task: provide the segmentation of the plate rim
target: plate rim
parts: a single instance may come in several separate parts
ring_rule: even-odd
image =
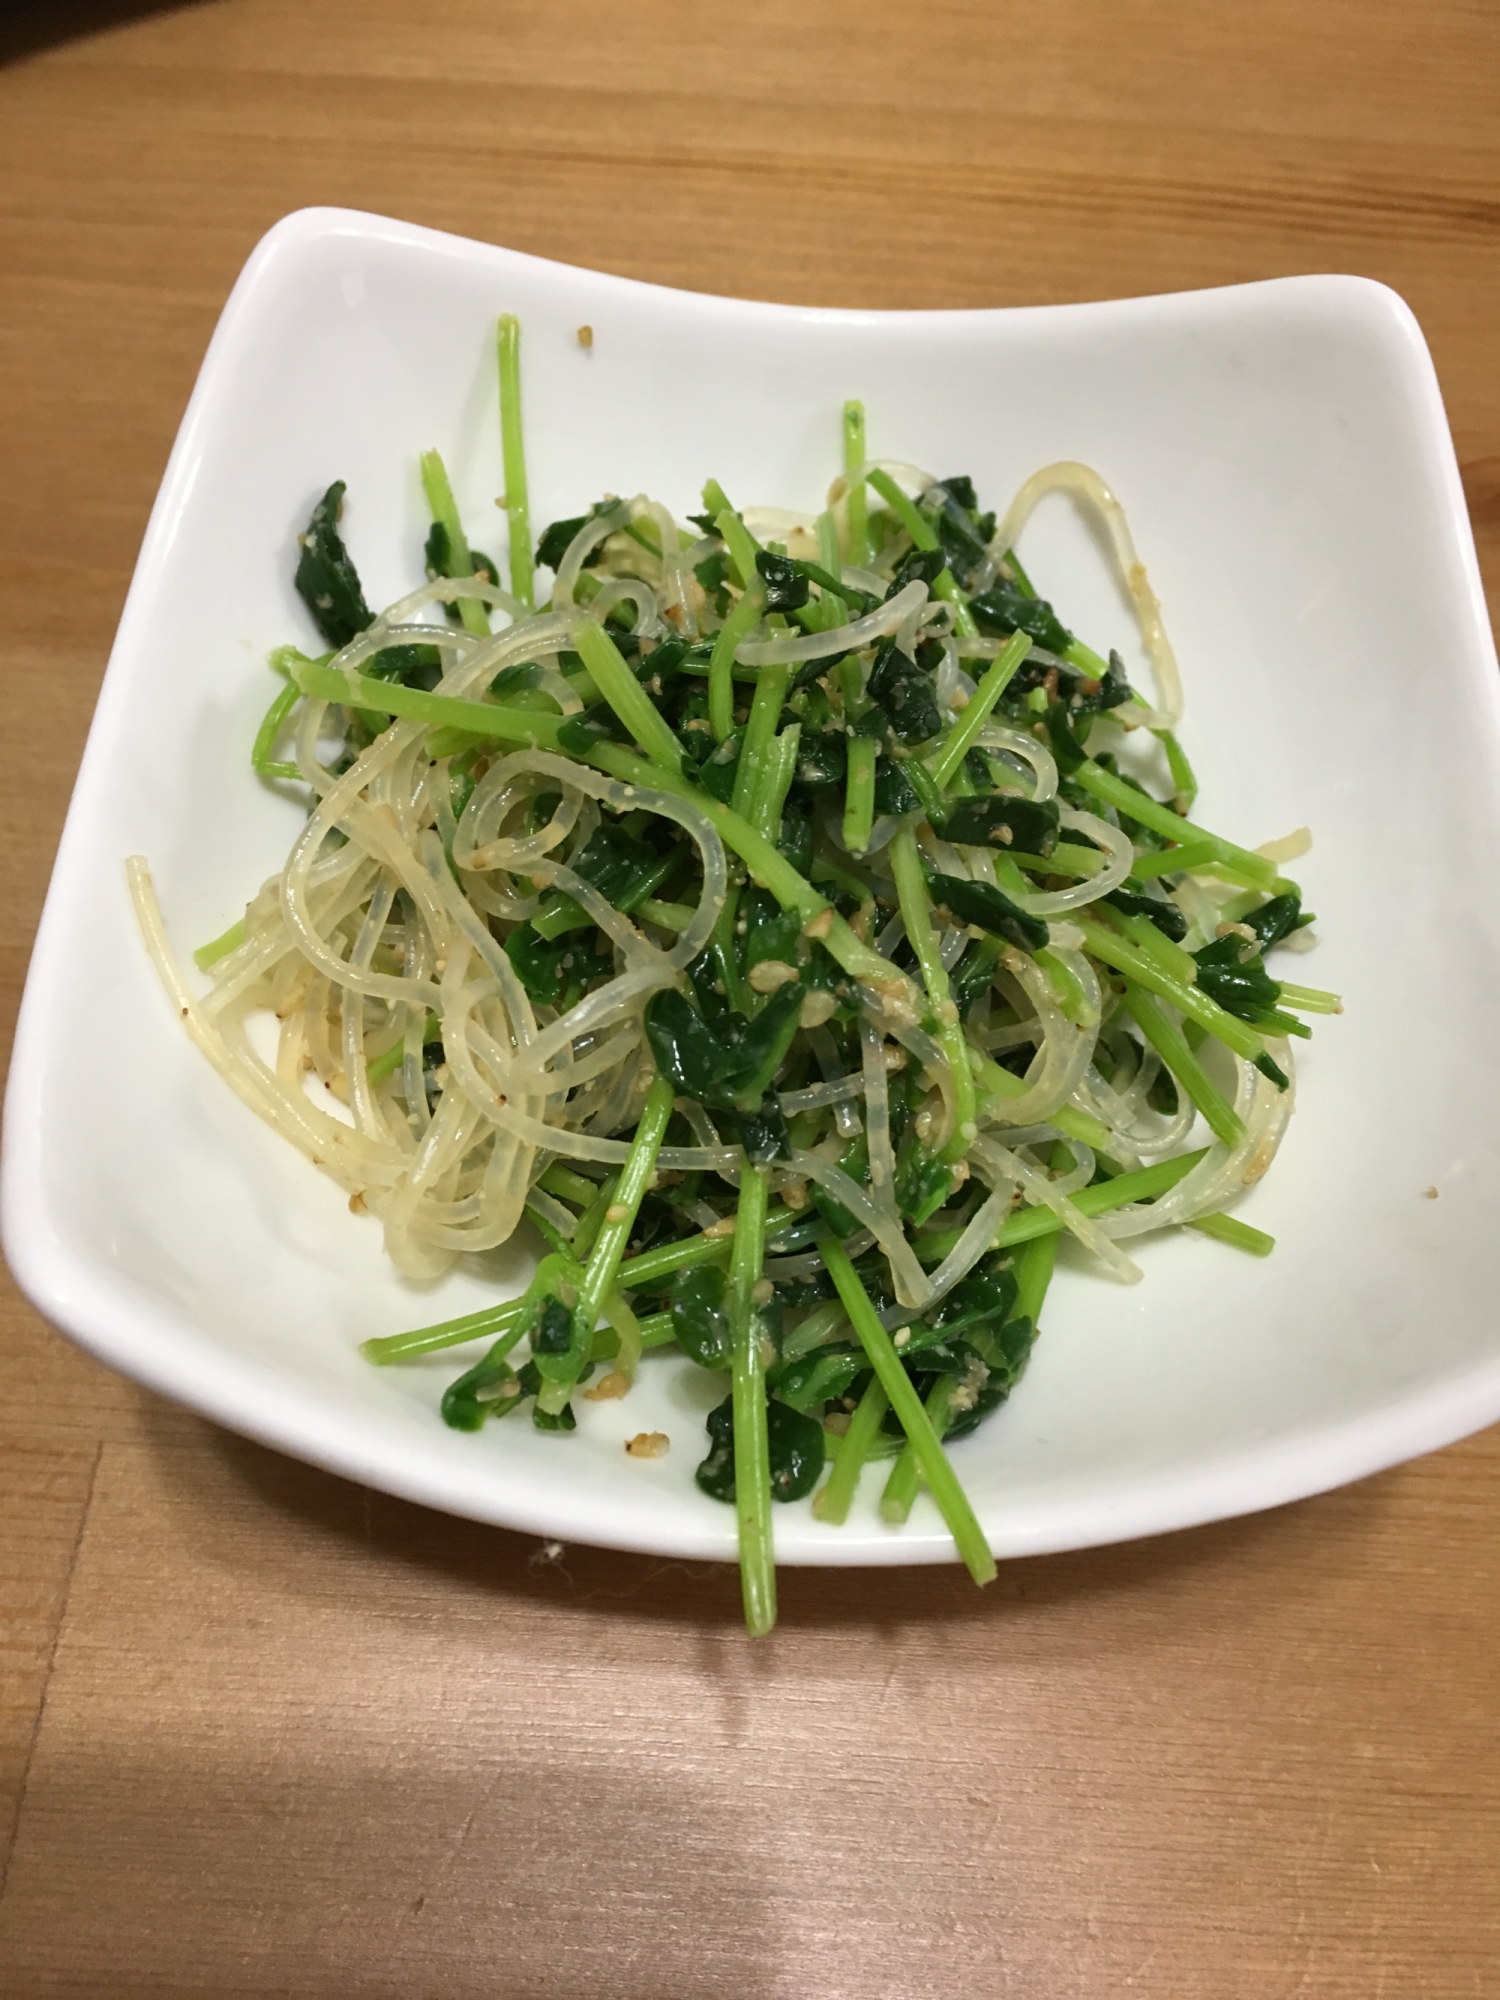
[[[679,1533],[634,1534],[599,1519],[571,1519],[567,1484],[533,1510],[515,1493],[492,1505],[463,1478],[441,1479],[431,1461],[376,1460],[383,1429],[358,1410],[332,1410],[295,1378],[278,1377],[230,1349],[213,1354],[202,1326],[191,1337],[166,1308],[145,1309],[126,1280],[77,1261],[54,1235],[42,1193],[38,1055],[45,1042],[44,1003],[65,938],[70,881],[95,767],[108,753],[138,630],[148,620],[202,443],[264,289],[276,285],[285,252],[344,240],[438,251],[459,261],[521,267],[673,302],[671,309],[847,326],[1005,323],[1201,315],[1227,303],[1302,296],[1378,318],[1403,358],[1404,377],[1446,509],[1447,540],[1466,578],[1465,618],[1493,672],[1496,655],[1470,523],[1435,367],[1416,318],[1399,294],[1369,277],[1314,273],[1129,298],[1020,306],[894,309],[814,307],[696,292],[571,264],[358,210],[310,206],[274,223],[251,251],[215,324],[154,501],[94,709],[34,941],[17,1021],[5,1097],[0,1158],[0,1241],[21,1291],[52,1324],[105,1365],[236,1433],[360,1483],[445,1512],[529,1533],[644,1553],[733,1560],[734,1527],[704,1526],[685,1511]],[[1238,1517],[1306,1498],[1457,1441],[1500,1418],[1499,1354],[1394,1402],[1245,1449],[1130,1479],[1113,1506],[1095,1496],[1071,1506],[1095,1517],[1086,1532],[1070,1526],[1065,1502],[1054,1525],[1023,1534],[989,1525],[990,1544],[1002,1558],[1098,1546]],[[778,1556],[789,1567],[893,1566],[958,1560],[945,1528],[915,1520],[904,1530],[854,1534]]]

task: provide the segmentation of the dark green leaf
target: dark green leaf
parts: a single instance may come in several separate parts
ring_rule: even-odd
[[[866,689],[871,700],[881,708],[897,738],[906,743],[926,742],[942,726],[932,677],[889,639],[877,651]]]
[[[733,795],[744,731],[738,728],[706,758],[697,771],[697,781],[706,792],[721,803],[729,804]]]
[[[1086,750],[1074,731],[1066,703],[1057,700],[1046,709],[1043,717],[1054,758],[1061,772],[1071,775],[1088,759]]]
[[[559,745],[568,753],[581,759],[586,758],[601,742],[618,742],[626,740],[625,730],[607,704],[599,704],[563,721],[558,730]]]
[[[1251,1023],[1279,1006],[1280,985],[1266,973],[1261,956],[1233,933],[1210,943],[1193,955],[1198,967],[1197,986],[1227,1012]]]
[[[592,514],[553,522],[545,531],[538,545],[536,559],[538,565],[557,571],[571,542],[588,523]]]
[[[716,1029],[711,1029],[680,992],[669,987],[652,995],[643,1013],[647,1036],[658,1070],[670,1079],[676,1089],[699,1101],[727,1101],[726,1092],[735,1077],[745,1074],[745,1066],[736,1048],[727,1046]]]
[[[842,1347],[823,1347],[788,1365],[776,1376],[775,1396],[793,1409],[806,1413],[819,1404],[842,1398],[855,1379],[870,1366],[861,1348]]]
[[[508,1343],[503,1336],[481,1361],[452,1383],[443,1395],[440,1408],[443,1421],[451,1428],[467,1431],[478,1431],[489,1414],[502,1414],[517,1403],[525,1391],[502,1351]]]
[[[874,789],[874,803],[877,814],[904,815],[916,810],[921,802],[898,760],[882,756],[877,758]]]
[[[696,1485],[708,1496],[730,1504],[735,1501],[733,1395],[707,1414],[706,1425],[710,1443],[709,1453],[695,1470]]]
[[[805,876],[811,867],[813,848],[813,829],[811,816],[790,800],[784,807],[780,824],[778,845],[783,855],[798,872]]]
[[[914,581],[922,581],[930,589],[947,565],[946,553],[940,548],[928,551],[912,549],[903,559],[886,592],[887,602]]]
[[[935,874],[929,878],[934,902],[945,906],[959,922],[981,928],[1031,953],[1047,947],[1050,935],[1046,923],[1022,910],[997,888],[987,883],[969,881],[943,874]]]
[[[674,1336],[679,1347],[698,1365],[710,1370],[729,1366],[731,1338],[728,1310],[725,1301],[727,1280],[721,1267],[709,1265],[679,1271],[673,1283],[670,1306]]]
[[[572,858],[569,867],[614,907],[627,912],[645,891],[638,885],[658,873],[662,857],[622,826],[604,821],[597,827],[580,853]]]
[[[1020,629],[1049,651],[1062,655],[1072,642],[1073,635],[1059,622],[1049,602],[1029,595],[1013,582],[1003,582],[970,600],[970,610],[981,631],[1002,637]]]
[[[793,611],[807,604],[810,594],[809,581],[799,571],[797,565],[784,556],[762,549],[756,552],[756,568],[765,585],[767,610],[771,613]]]
[[[1056,800],[1036,802],[1009,795],[995,794],[960,799],[953,804],[941,828],[944,838],[953,844],[992,845],[1047,857],[1054,853],[1061,819]]]
[[[778,961],[795,965],[801,932],[801,919],[797,910],[784,910],[768,892],[752,888],[742,898],[741,911],[745,924],[742,964],[745,971],[765,961]]]
[[[1188,926],[1186,917],[1176,904],[1142,890],[1122,886],[1107,895],[1103,900],[1125,914],[1145,917],[1173,942],[1181,943],[1187,934]]]
[[[973,1004],[993,983],[999,956],[998,948],[985,942],[970,942],[956,966],[949,972],[950,992],[964,1020]]]
[[[843,781],[847,766],[847,739],[841,730],[830,729],[814,732],[805,730],[799,742],[799,753],[794,783],[814,794]]]
[[[519,924],[506,940],[505,950],[529,997],[542,1004],[556,1006],[562,993],[564,981],[562,961],[577,949],[573,935],[566,933],[554,940],[543,940],[530,923]]]
[[[729,562],[727,551],[719,548],[694,567],[694,573],[697,580],[706,593],[712,594],[729,580]]]
[[[365,600],[358,575],[337,530],[346,483],[338,480],[331,485],[313,511],[307,527],[299,539],[301,551],[295,576],[295,588],[306,604],[323,639],[338,650],[372,622],[373,615]]]
[[[1313,918],[1302,915],[1300,892],[1293,890],[1270,899],[1240,920],[1258,936],[1262,953],[1269,950],[1296,930],[1310,923]]]
[[[1103,711],[1119,706],[1134,698],[1134,692],[1127,679],[1123,660],[1117,651],[1111,650],[1108,660],[1108,670],[1102,684],[1099,705]]]
[[[559,1432],[573,1432],[576,1428],[576,1418],[569,1402],[556,1414],[548,1413],[535,1403],[532,1409],[532,1420],[535,1428],[542,1431]]]
[[[942,1206],[952,1188],[953,1179],[951,1170],[939,1160],[926,1155],[918,1147],[912,1154],[897,1182],[897,1203],[899,1211],[918,1227]]]
[[[533,1356],[567,1354],[572,1343],[572,1315],[559,1299],[549,1297],[543,1304],[537,1325],[530,1337]]]
[[[752,1165],[763,1166],[778,1160],[790,1160],[792,1151],[786,1120],[775,1091],[768,1091],[757,1109],[751,1112],[735,1112],[739,1138],[748,1160]],[[798,991],[800,1005],[800,988],[784,988],[780,992]]]

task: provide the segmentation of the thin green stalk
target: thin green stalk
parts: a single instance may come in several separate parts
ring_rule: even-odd
[[[773,738],[763,765],[750,818],[758,832],[774,840],[778,835],[787,796],[796,773],[801,731],[801,724],[792,724]]]
[[[1042,948],[1034,953],[1035,962],[1042,971],[1061,1011],[1068,1020],[1078,1026],[1089,1027],[1098,1023],[1099,1007],[1087,998],[1081,982],[1061,957],[1050,949]]]
[[[605,700],[653,763],[675,773],[681,769],[682,745],[641,686],[602,625],[587,619],[575,631],[572,642]]]
[[[923,1405],[842,1244],[830,1233],[819,1238],[819,1247],[857,1336],[914,1448],[922,1474],[965,1563],[976,1582],[982,1585],[995,1578],[996,1566],[971,1505],[928,1420]]]
[[[916,548],[929,552],[940,547],[937,533],[887,472],[877,468],[867,472],[868,483],[875,487],[906,528]],[[976,637],[977,630],[965,598],[949,569],[945,567],[932,586],[932,594],[950,603],[954,608],[954,629],[960,637]]]
[[[670,1080],[658,1074],[647,1093],[627,1158],[592,1249],[575,1308],[575,1323],[586,1336],[593,1331],[606,1295],[625,1279],[621,1276],[624,1252],[636,1222],[639,1206],[655,1175],[657,1156],[672,1112],[674,1093]]]
[[[619,1175],[612,1175],[597,1186],[576,1225],[568,1247],[575,1260],[582,1262],[594,1247],[619,1184]]]
[[[1320,989],[1314,989],[1279,981],[1280,1000],[1286,1007],[1302,1012],[1329,1015],[1337,1015],[1343,1013],[1343,1004],[1339,995]]]
[[[868,567],[871,553],[868,530],[867,502],[862,474],[866,459],[865,411],[861,401],[851,400],[844,404],[842,421],[844,467],[847,484],[847,561],[852,567]]]
[[[1084,1188],[1071,1198],[1077,1210],[1092,1218],[1133,1202],[1152,1199],[1171,1190],[1207,1155],[1207,1148],[1164,1160]],[[1060,1233],[1064,1225],[1055,1210],[1036,1204],[1013,1212],[997,1233],[993,1248],[1009,1247]],[[915,1246],[923,1263],[937,1264],[952,1251],[963,1232],[956,1229],[917,1238]]]
[[[537,1399],[539,1408],[555,1416],[567,1404],[587,1359],[590,1342],[606,1300],[620,1282],[623,1257],[642,1200],[654,1176],[657,1157],[672,1109],[674,1093],[668,1078],[656,1076],[643,1104],[630,1150],[604,1214],[573,1303],[571,1347],[566,1354],[535,1356],[543,1380]],[[581,1223],[574,1243],[585,1233]]]
[[[966,1044],[931,920],[932,907],[914,829],[907,821],[897,830],[891,849],[896,886],[907,937],[918,959],[937,1026],[937,1038],[948,1060],[954,1095],[954,1128],[938,1156],[948,1165],[965,1156],[977,1132],[975,1090]]]
[[[840,1301],[829,1300],[813,1309],[798,1327],[785,1335],[781,1344],[781,1359],[786,1362],[800,1359],[828,1341],[841,1334],[846,1325],[846,1318]]]
[[[1258,1065],[1266,1054],[1262,1037],[1245,1023],[1226,1012],[1197,987],[1172,979],[1110,925],[1078,914],[1074,919],[1083,931],[1086,949],[1095,957],[1125,973],[1127,978],[1167,1001],[1246,1060]]]
[[[1216,846],[1212,840],[1188,840],[1178,847],[1162,850],[1137,850],[1131,873],[1142,882],[1167,874],[1190,873],[1217,859]]]
[[[914,503],[901,489],[889,473],[879,468],[871,468],[866,474],[867,481],[881,496],[906,530],[915,548],[929,553],[940,546],[938,537],[930,522],[923,517]]]
[[[1001,696],[1030,649],[1032,641],[1029,635],[1018,631],[1012,636],[978,683],[975,693],[936,749],[925,758],[926,767],[940,790],[948,786]]]
[[[1193,1219],[1187,1224],[1201,1233],[1256,1256],[1268,1256],[1275,1249],[1275,1237],[1226,1214],[1211,1214]]]
[[[1015,1317],[1029,1319],[1035,1332],[1038,1328],[1043,1304],[1054,1273],[1061,1232],[1060,1228],[1034,1238],[1020,1251],[1012,1266],[1018,1289],[1013,1311]]]
[[[1058,845],[1051,856],[1043,856],[1012,848],[1005,849],[1005,858],[1020,869],[1038,874],[1087,879],[1097,874],[1107,865],[1106,857],[1096,849],[1086,849],[1065,843]]]
[[[251,766],[259,776],[269,779],[299,779],[302,775],[296,762],[274,760],[273,752],[287,719],[302,697],[302,690],[293,682],[278,690],[259,727],[251,751]]]
[[[580,1207],[588,1207],[597,1195],[599,1183],[574,1171],[560,1162],[554,1162],[535,1184],[544,1191]]]
[[[245,922],[241,917],[214,939],[197,948],[192,954],[194,962],[200,971],[207,971],[211,966],[237,949],[245,942]]]
[[[776,1620],[776,1590],[764,1358],[753,1294],[762,1277],[770,1169],[747,1167],[742,1175],[730,1271],[729,1299],[732,1360],[732,1398],[736,1503],[743,1602],[747,1628],[752,1637],[770,1631]]]
[[[763,668],[754,694],[737,764],[731,804],[732,810],[752,823],[753,804],[762,781],[765,763],[776,731],[793,668],[791,663],[777,663]]]
[[[472,555],[442,458],[436,449],[422,452],[419,461],[425,496],[434,519],[445,530],[449,547],[448,575],[458,578],[471,576],[474,572]],[[489,636],[491,628],[486,608],[477,598],[462,598],[457,606],[464,628],[476,637]]]
[[[1204,1117],[1215,1136],[1228,1146],[1236,1145],[1244,1135],[1243,1122],[1210,1078],[1181,1031],[1137,983],[1126,981],[1126,1006],[1145,1038]]]
[[[520,322],[513,314],[500,315],[497,329],[500,417],[509,537],[511,592],[528,608],[533,605],[533,555],[522,425],[520,371]]]
[[[299,690],[309,696],[380,714],[421,722],[432,728],[454,727],[489,740],[503,740],[558,751],[562,716],[434,693],[335,669],[310,659],[293,667],[293,676]]]
[[[920,1469],[914,1448],[909,1441],[901,1452],[887,1479],[879,1505],[881,1519],[889,1525],[903,1525],[908,1519],[920,1485]],[[957,1383],[957,1377],[943,1375],[936,1380],[929,1392],[924,1406],[928,1420],[940,1441],[947,1429],[950,1406]]]
[[[716,512],[715,527],[727,550],[738,581],[743,588],[748,588],[758,575],[755,559],[759,545],[745,526],[739,514],[726,504]]]
[[[637,1323],[641,1351],[649,1351],[673,1344],[676,1336],[671,1312],[667,1311],[642,1317]],[[588,1358],[592,1361],[615,1360],[622,1351],[619,1336],[611,1326],[605,1323],[596,1328],[591,1340]]]
[[[1179,812],[1185,815],[1190,812],[1198,794],[1199,787],[1191,765],[1174,732],[1164,729],[1153,732],[1162,744],[1167,758],[1169,770],[1175,790],[1175,803]]]
[[[1062,658],[1089,677],[1102,682],[1109,671],[1109,662],[1083,642],[1075,637],[1063,651]]]
[[[945,817],[945,802],[939,788],[924,764],[919,758],[911,758],[905,762],[902,768],[918,797],[923,812],[934,827],[940,827]]]
[[[850,853],[861,854],[867,849],[873,828],[876,770],[879,746],[874,737],[854,736],[847,739],[847,760],[845,805],[842,828],[843,844]]]
[[[364,1341],[360,1351],[375,1365],[390,1365],[496,1333],[510,1325],[521,1314],[525,1299],[506,1301],[455,1319]],[[726,1260],[731,1246],[730,1236],[704,1234],[648,1251],[620,1265],[617,1281],[620,1290],[659,1289],[661,1282],[679,1271]],[[765,1230],[770,1237],[803,1218],[792,1211],[783,1209],[770,1214]]]
[[[879,1437],[884,1416],[889,1407],[889,1399],[880,1378],[872,1376],[839,1443],[838,1454],[828,1481],[813,1498],[812,1511],[816,1517],[832,1525],[844,1525],[863,1470]]]
[[[758,575],[742,594],[715,639],[708,669],[709,685],[708,694],[710,722],[716,741],[723,742],[733,729],[733,664],[738,645],[752,633],[764,614],[765,588]]]
[[[1216,859],[1231,863],[1252,885],[1270,889],[1278,874],[1274,864],[1255,854],[1213,834],[1149,798],[1091,760],[1086,760],[1072,775],[1073,781],[1128,817],[1173,841],[1209,844]]]
[[[1105,920],[1126,935],[1146,959],[1150,960],[1168,977],[1188,986],[1197,983],[1197,963],[1184,948],[1169,938],[1146,916],[1111,909]]]
[[[636,905],[635,914],[666,929],[680,932],[688,927],[696,913],[696,909],[690,906],[660,901],[648,896]]]

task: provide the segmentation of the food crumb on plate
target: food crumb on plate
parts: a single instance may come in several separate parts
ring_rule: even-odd
[[[627,1454],[635,1458],[654,1459],[664,1456],[669,1448],[670,1439],[664,1432],[640,1432],[625,1442],[624,1448]]]
[[[583,1391],[585,1400],[611,1400],[623,1397],[631,1386],[628,1376],[616,1369],[610,1371],[593,1386]]]

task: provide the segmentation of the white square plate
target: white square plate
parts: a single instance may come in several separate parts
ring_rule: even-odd
[[[660,290],[353,213],[309,210],[279,224],[251,257],[216,331],[152,517],[87,746],[30,972],[6,1103],[3,1226],[11,1266],[41,1311],[107,1363],[265,1443],[423,1503],[551,1536],[689,1556],[732,1556],[734,1516],[693,1486],[713,1383],[685,1363],[655,1362],[626,1403],[588,1405],[572,1439],[511,1423],[460,1436],[437,1420],[437,1397],[469,1353],[381,1372],[359,1358],[359,1339],[474,1309],[526,1273],[522,1252],[422,1292],[385,1264],[378,1229],[232,1096],[179,1030],[136,934],[123,874],[128,853],[148,855],[179,952],[217,933],[283,857],[300,814],[248,774],[247,746],[272,689],[265,652],[311,633],[291,586],[295,532],[330,479],[350,482],[345,532],[375,604],[420,580],[419,450],[440,446],[479,545],[501,542],[499,449],[490,346],[497,311],[521,315],[534,521],[579,511],[603,491],[652,491],[683,514],[710,473],[746,503],[817,508],[836,467],[839,404],[864,397],[874,452],[973,475],[992,506],[1042,463],[1078,457],[1098,467],[1125,502],[1182,660],[1203,821],[1248,846],[1310,823],[1317,845],[1298,869],[1326,940],[1298,976],[1343,992],[1348,1009],[1301,1054],[1300,1105],[1276,1168],[1241,1212],[1279,1239],[1264,1263],[1189,1233],[1144,1245],[1145,1282],[1127,1291],[1064,1260],[1023,1387],[954,1457],[997,1554],[1040,1552],[1170,1529],[1299,1497],[1447,1442],[1500,1416],[1500,1251],[1491,1230],[1500,1177],[1500,1077],[1487,1049],[1500,976],[1500,686],[1441,398],[1419,328],[1393,293],[1352,277],[1304,277],[1199,294],[1030,310],[887,314],[782,308]],[[1131,629],[1095,548],[1064,502],[1052,501],[1022,541],[1027,564],[1076,630],[1103,647]],[[804,1504],[777,1510],[779,1557],[827,1564],[945,1560],[952,1544],[925,1498],[903,1532],[879,1525],[869,1484],[847,1529],[822,1528]],[[665,1459],[627,1460],[621,1440],[645,1427],[671,1435]]]

